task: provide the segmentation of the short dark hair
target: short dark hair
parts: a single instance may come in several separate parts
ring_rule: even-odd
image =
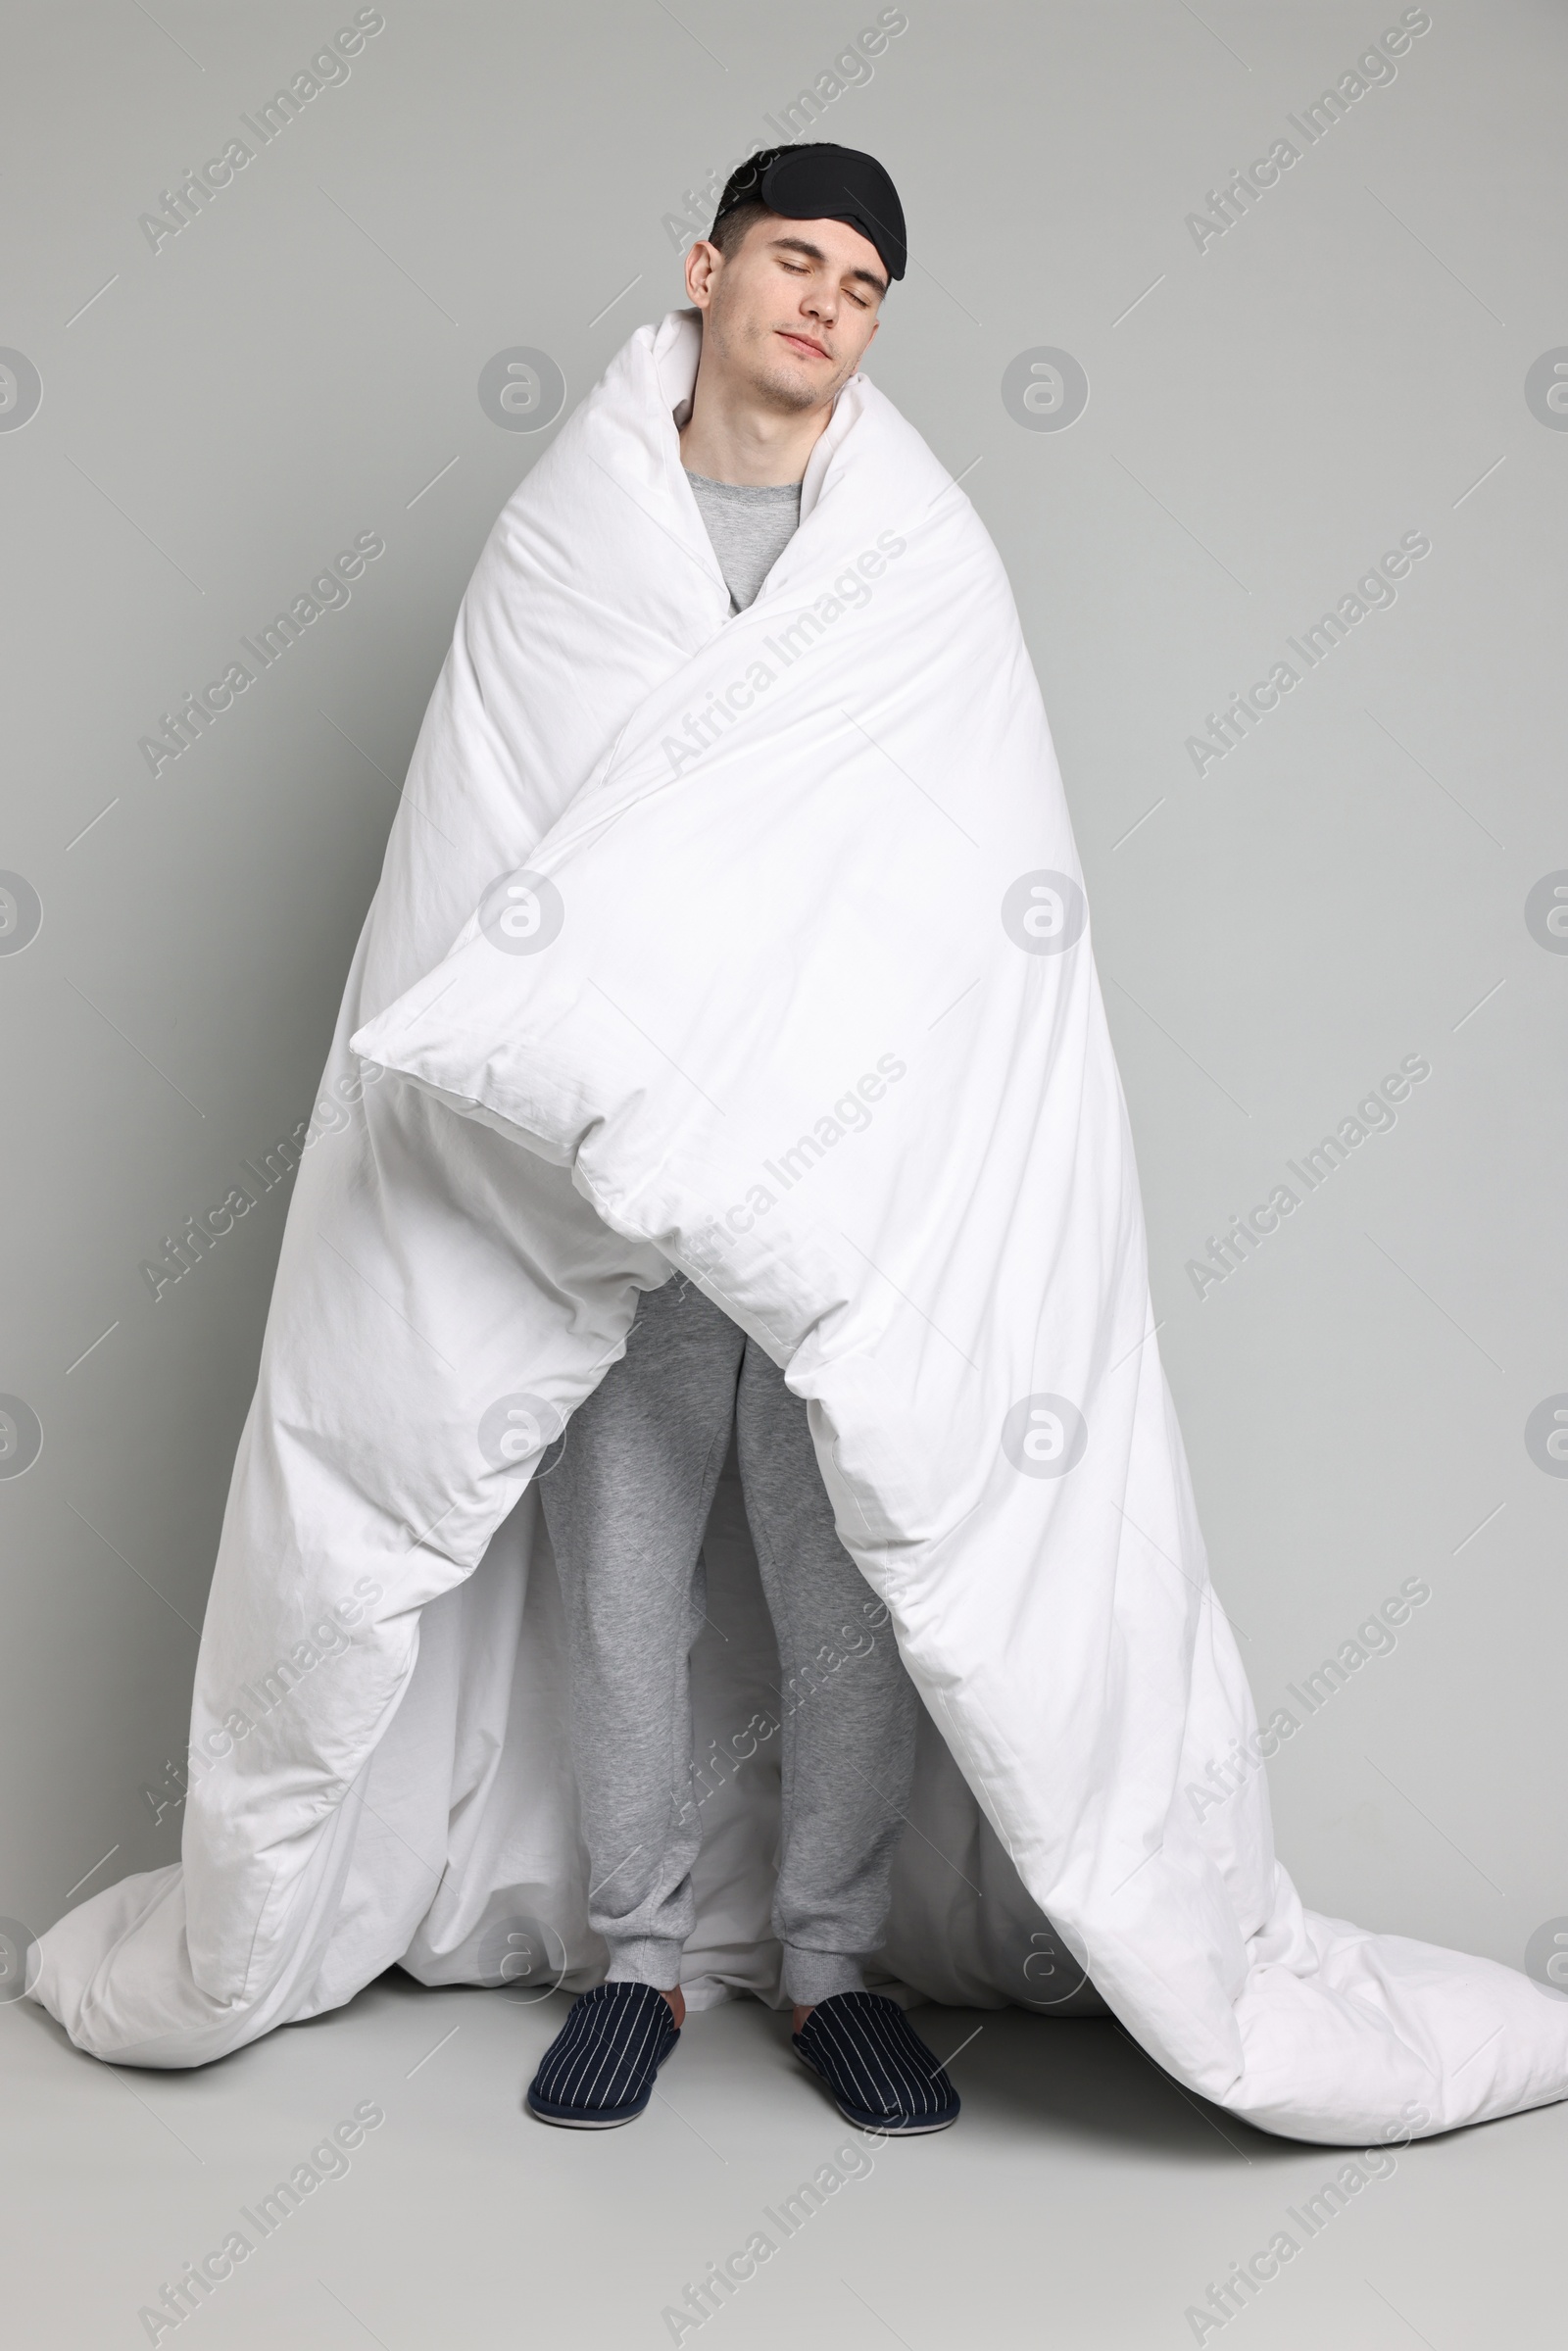
[[[759,199],[753,197],[735,205],[714,221],[707,238],[727,260],[737,251],[752,226],[760,220],[774,217],[767,206]]]

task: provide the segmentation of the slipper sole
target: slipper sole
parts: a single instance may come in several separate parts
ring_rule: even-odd
[[[650,2094],[633,2107],[605,2114],[595,2114],[554,2106],[550,2102],[536,2100],[530,2091],[525,2098],[526,2107],[538,2120],[559,2127],[588,2130],[598,2130],[621,2127],[643,2114],[652,2100]]]

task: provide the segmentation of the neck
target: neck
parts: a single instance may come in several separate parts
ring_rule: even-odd
[[[781,414],[700,363],[690,418],[678,435],[683,466],[713,481],[739,486],[776,486],[801,482],[808,459],[830,416],[831,402],[802,414]]]

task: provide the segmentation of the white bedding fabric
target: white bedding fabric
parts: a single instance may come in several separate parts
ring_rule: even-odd
[[[519,1918],[578,1986],[597,1979],[563,1714],[559,1594],[529,1478],[543,1445],[619,1354],[639,1292],[683,1268],[771,1353],[804,1397],[843,1540],[882,1598],[928,1713],[885,1961],[903,1997],[1113,2012],[1177,2082],[1281,2134],[1334,2143],[1432,2132],[1568,2095],[1568,2005],[1510,1968],[1305,1911],[1273,1849],[1264,1772],[1238,1767],[1221,1801],[1210,1778],[1258,1729],[1231,1629],[1214,1595],[1152,1318],[1134,1151],[1091,953],[1077,856],[1043,708],[1001,561],[961,490],[867,378],[846,385],[806,475],[801,525],[752,607],[736,617],[682,471],[673,414],[692,390],[701,329],[693,313],[637,331],[509,504],[478,563],[418,743],[323,1080],[319,1111],[298,1173],[254,1402],[240,1445],[198,1663],[182,1864],[133,1877],[81,1904],[47,1935],[35,1996],[95,2055],[147,2066],[196,2065],[345,2000],[395,1960],[428,1983],[490,1980]],[[753,1730],[751,1758],[711,1778],[688,1996],[781,1995],[767,1917],[778,1744]],[[714,1624],[695,1654],[698,1748],[742,1751],[776,1667],[735,1491],[723,1487],[709,1543]]]

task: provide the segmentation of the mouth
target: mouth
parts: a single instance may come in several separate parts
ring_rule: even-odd
[[[789,330],[779,329],[778,333],[785,342],[804,356],[814,359],[826,360],[829,356],[824,348],[810,339]]]

